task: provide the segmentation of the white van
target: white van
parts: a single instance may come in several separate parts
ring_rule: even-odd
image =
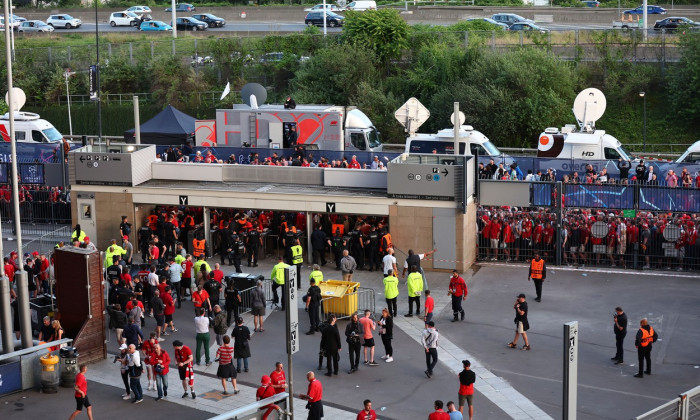
[[[539,135],[537,157],[542,158],[586,159],[597,160],[616,160],[621,159],[629,161],[634,160],[631,156],[623,147],[619,140],[602,130],[595,130],[591,132],[575,132],[576,126],[571,124],[560,129],[553,127],[548,128]]]
[[[370,0],[358,0],[352,2],[347,5],[348,10],[358,11],[377,10],[376,1]]]
[[[28,112],[16,112],[14,115],[15,122],[14,126],[15,130],[15,137],[18,142],[45,143],[55,143],[60,142],[63,138],[62,134],[49,122],[40,118],[39,114]],[[9,113],[0,116],[0,133],[3,141],[10,142]]]
[[[696,164],[700,164],[700,141],[697,141],[689,147],[685,153],[678,158],[675,162],[677,163]]]
[[[454,132],[452,128],[440,130],[437,134],[430,134],[418,133],[406,139],[405,153],[412,154],[454,154]],[[461,125],[459,132],[459,155],[486,156],[503,156],[502,152],[482,133],[473,129],[471,125]]]

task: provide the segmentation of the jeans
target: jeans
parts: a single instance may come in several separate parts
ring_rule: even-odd
[[[623,344],[626,333],[624,334],[616,334],[616,354],[615,356],[616,360],[623,361],[624,359],[624,355]]]
[[[167,375],[160,374],[156,373],[155,376],[158,395],[159,398],[162,398],[163,396],[167,396],[168,380]]]
[[[386,355],[390,357],[394,356],[393,355],[393,351],[392,340],[391,338],[387,338],[386,335],[381,335],[383,345],[384,345]]]
[[[273,283],[272,287],[273,297],[273,301],[275,304],[279,304],[283,311],[285,306],[284,301],[284,289],[285,285],[283,284]],[[282,288],[282,293],[281,291],[282,296],[281,303],[277,290],[278,288]]]
[[[353,342],[349,343],[349,353],[351,368],[357,368],[359,364],[360,357],[361,351],[361,344],[358,339],[357,342]]]
[[[215,340],[218,346],[222,346],[223,344],[223,336],[226,334],[215,334]]]
[[[134,395],[134,401],[143,399],[143,393],[142,388],[140,382],[140,377],[130,377],[130,386],[132,391]]]
[[[433,370],[438,361],[438,356],[437,349],[435,348],[429,348],[427,353],[426,351],[426,362],[427,370],[432,376]]]
[[[244,369],[247,370],[248,370],[249,366],[248,363],[248,359],[247,357],[245,358],[238,358],[236,359],[237,365],[237,370],[240,370],[241,368],[241,361],[243,361]]]
[[[539,279],[532,279],[534,283],[536,291],[536,297],[537,299],[541,299],[542,290],[542,286],[543,280]]]
[[[171,290],[175,292],[176,296],[175,304],[176,304],[179,309],[181,306],[181,301],[180,303],[181,297],[180,282],[176,282],[171,284]]]
[[[332,374],[333,373],[337,374],[338,372],[338,366],[340,357],[338,352],[337,350],[335,351],[328,351],[326,352],[327,356],[327,370],[328,374]]]
[[[126,394],[130,394],[131,390],[129,383],[128,371],[122,371],[121,374],[125,388]]]
[[[196,350],[195,361],[198,365],[201,361],[201,347],[204,346],[204,351],[205,359],[206,363],[210,363],[209,345],[210,341],[210,335],[207,331],[207,333],[196,333]]]

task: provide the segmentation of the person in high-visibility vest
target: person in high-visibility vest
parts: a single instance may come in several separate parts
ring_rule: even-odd
[[[651,375],[651,357],[652,343],[657,341],[658,335],[649,324],[647,318],[640,319],[640,328],[637,333],[635,343],[638,353],[638,374],[633,375],[638,378],[643,378],[644,374]],[[646,370],[643,369],[645,359],[646,361]]]
[[[404,316],[409,317],[413,316],[413,301],[416,305],[416,315],[420,315],[420,296],[423,289],[423,280],[421,275],[418,271],[418,267],[414,266],[410,268],[411,272],[408,276],[406,282],[408,294],[409,312]]]
[[[534,258],[531,262],[530,269],[529,267],[528,281],[532,280],[534,282],[536,290],[536,296],[535,301],[539,302],[541,301],[542,285],[543,282],[546,278],[546,265],[544,260],[540,258],[540,254],[536,251],[534,255]]]
[[[200,256],[202,254],[204,254],[206,245],[206,240],[202,238],[202,239],[195,238],[192,242],[193,242],[193,248],[192,255],[196,258]]]
[[[300,244],[299,239],[294,239],[294,245],[291,246],[291,253],[292,263],[296,268],[297,278],[296,276],[297,282],[297,289],[300,290],[301,288],[301,269],[303,261],[303,250]]]
[[[320,266],[317,264],[313,264],[313,269],[309,276],[309,281],[314,280],[317,286],[321,284],[324,280],[324,278],[323,274],[320,270]]]
[[[273,303],[276,305],[280,305],[282,311],[285,309],[284,294],[285,282],[284,269],[290,267],[290,266],[284,263],[282,255],[278,258],[278,262],[273,268],[270,277],[273,282],[272,288],[273,294]],[[280,299],[277,290],[278,288],[282,288],[282,298],[280,303]]]

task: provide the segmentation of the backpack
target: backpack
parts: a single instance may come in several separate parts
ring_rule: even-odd
[[[142,318],[143,316],[143,312],[140,306],[136,305],[130,310],[129,315],[134,318],[133,319],[137,320]]]

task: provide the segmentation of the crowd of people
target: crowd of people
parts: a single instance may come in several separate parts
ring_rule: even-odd
[[[196,151],[187,143],[181,147],[169,147],[162,153],[156,154],[156,161],[171,162],[234,164],[277,166],[336,168],[386,170],[386,164],[378,156],[374,156],[370,162],[360,162],[354,153],[349,160],[346,156],[335,159],[330,159],[323,156],[315,156],[313,151],[308,151],[302,146],[295,146],[293,152],[285,157],[282,153],[274,152],[268,157],[261,158],[259,152],[253,151],[249,153],[244,157],[232,154],[227,157],[220,157],[215,155],[212,149],[207,149],[203,152],[198,150]]]
[[[616,166],[619,171],[618,179],[608,173],[608,169],[604,167],[599,171],[595,170],[592,164],[586,164],[584,170],[580,172],[576,171],[558,176],[556,169],[536,170],[528,169],[526,173],[522,171],[517,162],[513,162],[506,168],[503,163],[496,164],[492,158],[487,164],[479,163],[479,179],[512,180],[518,180],[532,182],[548,182],[561,181],[566,184],[606,185],[623,184],[621,185],[635,184],[655,186],[665,186],[673,188],[700,188],[700,171],[693,174],[686,168],[682,168],[681,173],[677,174],[672,168],[664,174],[657,173],[654,165],[646,165],[643,159],[632,169],[632,162],[625,160],[619,159]]]
[[[627,216],[623,211],[592,209],[566,209],[563,216],[561,229],[556,230],[557,214],[545,208],[533,209],[502,207],[480,207],[477,217],[479,260],[528,261],[538,250],[544,259],[551,262],[556,261],[557,253],[561,254],[562,264],[582,266],[599,266],[671,269],[696,271],[700,269],[700,244],[697,226],[700,221],[700,215],[694,214],[664,212],[660,213],[638,212],[633,216]]]
[[[20,184],[18,192],[21,222],[38,223],[65,224],[69,224],[71,219],[70,202],[70,191],[66,190],[61,187],[51,187],[44,185]],[[0,217],[3,222],[10,222],[13,218],[14,212],[12,194],[12,189],[9,184],[0,185]]]

